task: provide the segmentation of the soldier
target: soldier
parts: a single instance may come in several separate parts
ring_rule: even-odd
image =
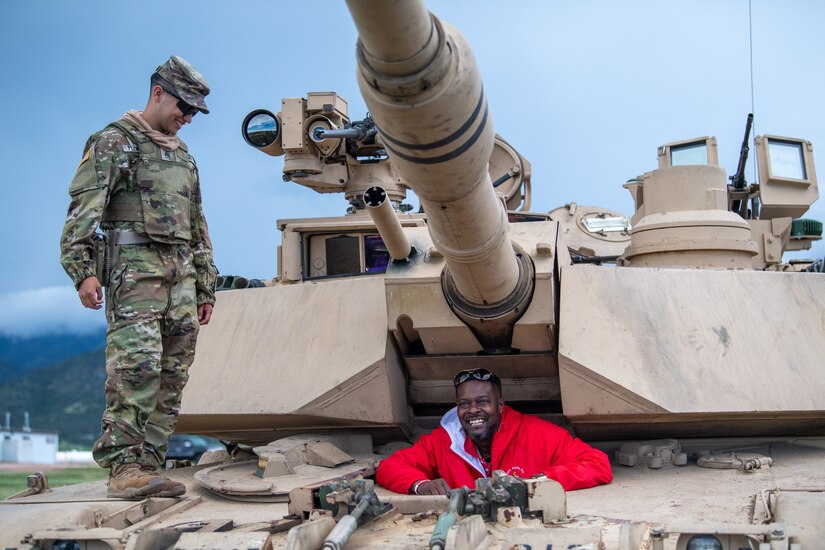
[[[209,322],[212,312],[217,271],[212,260],[212,248],[202,210],[198,171],[185,143],[175,134],[199,112],[209,113],[203,98],[211,91],[201,74],[184,59],[173,55],[152,74],[149,100],[143,112],[132,110],[89,138],[69,191],[71,200],[61,240],[61,264],[76,286],[82,305],[100,310],[106,286],[107,350],[106,408],[102,421],[102,434],[93,447],[93,456],[101,467],[110,468],[107,497],[140,498],[147,496],[176,496],[185,493],[185,486],[155,473],[164,461],[170,435],[174,432],[182,394],[193,358],[199,326]],[[98,225],[107,237],[105,263],[96,245]]]

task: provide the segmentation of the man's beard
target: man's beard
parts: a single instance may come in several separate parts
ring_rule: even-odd
[[[493,425],[488,418],[485,428],[483,432],[479,433],[472,432],[469,428],[469,424],[463,426],[465,432],[472,441],[480,441],[488,439],[491,439],[496,432],[499,426],[499,422]]]

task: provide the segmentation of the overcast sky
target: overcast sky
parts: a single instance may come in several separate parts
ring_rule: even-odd
[[[310,91],[337,91],[349,101],[351,118],[360,120],[366,111],[355,82],[354,29],[343,2],[329,0],[273,1],[87,1],[3,0],[0,4],[0,73],[5,84],[0,92],[3,210],[0,220],[0,333],[25,333],[103,325],[103,313],[83,312],[58,261],[58,243],[68,203],[67,190],[88,135],[130,110],[145,107],[150,73],[172,53],[185,57],[203,73],[212,88],[209,116],[198,115],[181,133],[198,162],[216,262],[222,273],[265,278],[275,276],[276,219],[344,214],[344,197],[320,194],[281,180],[282,161],[253,150],[241,139],[240,124],[246,113],[259,107],[278,112],[281,98],[303,96]],[[637,1],[534,1],[441,0],[428,2],[431,10],[466,33],[482,71],[496,130],[533,163],[533,211],[547,211],[571,201],[602,206],[632,215],[632,200],[622,185],[629,178],[656,168],[656,147],[667,142],[707,135],[718,137],[720,162],[731,174],[735,169],[747,113],[752,111],[747,0]],[[825,34],[825,3],[818,1],[752,0],[755,131],[812,140],[817,161],[825,145]],[[825,221],[825,200],[810,209],[807,216]],[[807,256],[825,257],[821,240]],[[752,161],[748,166],[748,181],[753,181]]]

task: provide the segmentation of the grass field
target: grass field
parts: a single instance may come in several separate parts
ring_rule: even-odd
[[[58,487],[86,482],[107,479],[108,471],[97,466],[89,467],[77,467],[49,470],[45,471],[50,488]],[[26,476],[39,469],[33,466],[31,471],[14,471],[4,470],[0,471],[0,499],[4,499],[13,494],[26,489]]]

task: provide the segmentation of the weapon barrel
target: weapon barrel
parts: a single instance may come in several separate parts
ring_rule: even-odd
[[[346,544],[358,527],[358,520],[371,502],[366,498],[361,500],[352,513],[344,516],[333,529],[326,538],[323,545],[322,550],[342,550]]]
[[[404,234],[401,225],[384,189],[375,185],[364,193],[364,200],[366,204],[366,208],[375,224],[389,253],[393,260],[404,260],[409,258],[412,248],[409,241]]]
[[[746,121],[746,126],[743,141],[740,150],[740,155],[738,163],[737,170],[733,179],[733,186],[737,189],[743,189],[745,186],[745,172],[746,164],[749,152],[749,138],[752,126],[753,118],[753,114],[749,114]]]
[[[430,550],[443,550],[446,544],[447,535],[449,530],[457,521],[459,516],[463,511],[466,493],[466,488],[452,490],[450,493],[450,501],[447,511],[441,513],[438,518],[432,534],[429,545]]]
[[[316,128],[313,132],[311,136],[315,141],[322,141],[325,139],[341,138],[348,139],[356,139],[362,136],[363,132],[355,128],[350,128],[330,130],[325,130],[322,128]]]
[[[366,103],[378,127],[388,155],[404,179],[412,186],[427,214],[429,230],[434,243],[446,260],[448,271],[460,296],[469,304],[481,306],[506,303],[523,284],[520,265],[510,241],[507,215],[492,186],[487,167],[493,147],[494,134],[480,75],[471,51],[462,35],[429,14],[421,2],[404,0],[348,0],[348,5],[360,36],[357,48],[359,84]]]

